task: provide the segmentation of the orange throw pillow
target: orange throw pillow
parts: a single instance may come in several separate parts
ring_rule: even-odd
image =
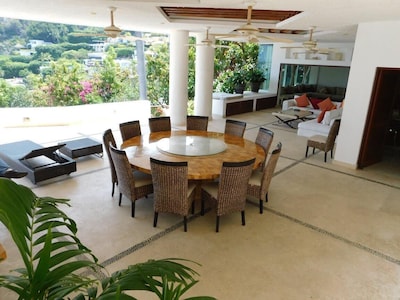
[[[326,110],[328,111],[334,109],[335,107],[335,106],[332,102],[330,98],[329,97],[327,98],[323,101],[319,103],[318,102],[318,106],[321,111]]]
[[[298,107],[307,107],[309,104],[309,100],[306,94],[304,94],[299,97],[295,98],[296,103]]]
[[[324,118],[324,116],[326,112],[327,111],[329,110],[323,110],[319,115],[317,119],[317,122],[320,123],[321,123]]]

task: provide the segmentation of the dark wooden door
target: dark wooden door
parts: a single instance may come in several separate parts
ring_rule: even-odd
[[[400,69],[388,68],[377,68],[370,104],[364,131],[363,138],[358,160],[358,167],[362,168],[381,161],[383,155],[386,132],[391,118],[393,101],[394,101],[400,78]]]

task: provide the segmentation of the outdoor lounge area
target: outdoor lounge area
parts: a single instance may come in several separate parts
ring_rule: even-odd
[[[79,238],[91,249],[109,273],[132,264],[155,258],[178,257],[195,261],[202,266],[192,265],[200,275],[199,281],[186,296],[209,295],[221,299],[396,299],[400,292],[399,279],[400,255],[399,251],[400,235],[398,230],[400,222],[400,176],[398,172],[400,153],[391,153],[391,159],[362,170],[348,169],[335,164],[333,160],[323,161],[324,153],[320,152],[304,157],[307,138],[297,135],[295,130],[285,126],[275,126],[276,120],[272,113],[276,108],[236,115],[233,119],[247,123],[244,138],[255,142],[260,125],[274,131],[273,145],[282,142],[282,150],[269,191],[269,201],[264,204],[264,212],[260,215],[258,201],[249,200],[246,205],[246,227],[240,224],[240,214],[227,215],[222,219],[220,233],[215,232],[215,214],[209,211],[200,217],[200,203],[196,203],[194,215],[188,218],[188,232],[184,232],[182,216],[164,213],[158,220],[157,227],[153,227],[153,202],[151,194],[147,200],[137,202],[135,219],[130,216],[130,203],[125,197],[118,207],[118,186],[115,195],[111,197],[109,163],[106,154],[102,157],[94,155],[77,158],[77,172],[33,184],[28,178],[14,180],[31,188],[38,195],[71,199],[71,207],[63,209],[77,222]],[[116,138],[116,144],[121,146],[122,140],[119,133],[119,122],[141,119],[142,134],[149,134],[148,119],[133,113],[112,116],[112,118],[57,126],[0,126],[3,144],[22,140],[27,136],[44,146],[85,137],[100,141],[104,130],[111,128]],[[0,275],[21,265],[14,245],[4,227],[0,224],[0,241],[6,249],[8,258],[0,264]],[[208,131],[223,132],[226,119],[215,117],[208,123]],[[1,288],[0,299],[17,299]],[[140,299],[149,299],[145,293],[134,293]]]

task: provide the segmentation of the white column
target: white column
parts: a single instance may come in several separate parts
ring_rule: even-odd
[[[170,39],[170,64],[169,87],[169,101],[171,121],[172,125],[186,125],[188,94],[188,36],[188,31],[180,30],[171,32]]]
[[[211,120],[212,116],[212,100],[213,86],[214,64],[214,59],[215,51],[212,46],[196,46],[196,57],[195,66],[196,70],[195,75],[195,86],[194,109],[194,114],[199,115],[208,116]],[[201,33],[196,35],[196,43],[200,44],[205,37],[205,33]],[[213,36],[209,35],[210,39],[214,40]]]

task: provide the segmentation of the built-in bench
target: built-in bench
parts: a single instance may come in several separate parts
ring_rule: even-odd
[[[212,114],[217,115],[224,117],[243,113],[257,111],[269,108],[275,107],[277,102],[277,98],[276,93],[257,93],[245,91],[244,94],[215,93],[213,93]]]

